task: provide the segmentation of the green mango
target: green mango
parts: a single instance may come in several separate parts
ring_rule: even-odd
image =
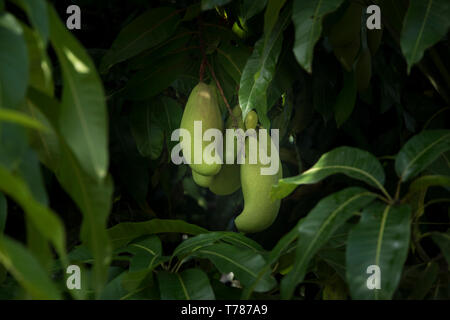
[[[370,83],[372,72],[371,53],[370,50],[366,50],[361,53],[361,54],[356,65],[355,70],[355,78],[357,86],[359,92],[361,92],[365,91],[368,87]]]
[[[263,231],[273,223],[277,216],[280,206],[281,200],[271,201],[270,194],[272,186],[278,183],[278,180],[282,178],[282,165],[277,150],[271,148],[270,140],[270,136],[267,134],[267,144],[268,156],[272,151],[277,153],[279,164],[278,171],[272,175],[262,175],[259,169],[271,166],[260,163],[259,156],[256,164],[249,164],[249,154],[248,150],[250,141],[257,138],[252,136],[246,139],[246,146],[245,163],[240,165],[240,173],[242,189],[244,200],[244,208],[240,215],[235,220],[235,224],[238,230],[245,233],[253,233]]]
[[[247,115],[245,121],[245,128],[248,129],[255,129],[258,123],[258,118],[257,113],[253,110],[251,110]]]
[[[214,128],[223,131],[223,123],[215,91],[212,87],[202,82],[200,82],[191,92],[186,105],[182,118],[180,128],[186,129],[191,134],[190,152],[188,152],[187,144],[181,137],[180,141],[182,150],[185,155],[190,153],[191,157],[190,166],[192,170],[199,174],[206,176],[216,175],[221,170],[221,160],[219,154],[203,155],[204,149],[213,141],[203,141],[201,138],[199,141],[195,141],[194,134],[194,121],[202,121],[202,128],[203,134],[207,129]],[[203,160],[201,164],[194,164],[194,146],[199,144],[201,145],[202,157]],[[207,160],[211,161],[215,159],[216,163],[207,164]]]
[[[233,193],[239,189],[241,185],[240,178],[240,166],[236,161],[238,149],[237,139],[234,139],[233,144],[234,142],[234,163],[230,164],[225,163],[226,159],[227,149],[227,142],[226,135],[224,135],[224,150],[225,154],[224,159],[224,163],[221,170],[214,178],[209,186],[210,191],[218,195],[228,195]],[[244,124],[242,120],[242,114],[239,104],[233,108],[232,112],[237,122],[238,127],[235,129],[240,129],[244,130]],[[226,129],[234,129],[234,123],[233,119],[230,115],[226,122]]]
[[[209,187],[215,176],[206,176],[199,174],[194,171],[192,171],[192,174],[194,182],[201,187]]]
[[[209,190],[217,195],[228,195],[233,193],[237,191],[241,187],[240,174],[240,165],[236,163],[232,164],[223,164],[221,171],[217,175],[213,177],[212,181],[209,185]]]

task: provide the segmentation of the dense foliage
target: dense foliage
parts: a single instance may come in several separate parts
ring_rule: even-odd
[[[185,1],[113,0],[92,1],[0,0],[0,299],[444,299],[450,299],[450,120],[449,29],[450,4],[449,0],[219,0]],[[256,110],[261,128],[280,128],[280,154],[284,177],[272,186],[271,200],[283,200],[276,220],[270,228],[254,234],[236,233],[234,219],[243,209],[242,190],[221,197],[194,183],[189,166],[171,163],[171,132],[179,127],[187,98],[200,79],[214,87],[224,121],[234,106],[239,105],[243,115]],[[382,32],[366,29],[366,7],[375,3],[381,8]],[[73,3],[81,8],[81,29],[67,30],[67,7]],[[373,290],[367,288],[368,266],[380,266],[382,288]],[[68,265],[81,267],[81,289],[67,289]],[[357,8],[362,14],[354,16],[349,8]]]

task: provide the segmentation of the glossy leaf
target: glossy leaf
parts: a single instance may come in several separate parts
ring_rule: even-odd
[[[56,214],[44,205],[37,201],[27,185],[20,177],[15,176],[9,172],[2,166],[0,166],[0,190],[9,196],[21,206],[27,214],[27,218],[32,220],[34,225],[45,238],[52,243],[55,248],[62,259],[65,259],[65,232],[62,222]]]
[[[264,30],[265,38],[267,39],[270,35],[278,20],[280,11],[286,2],[286,0],[268,0],[268,3],[265,11],[264,20]]]
[[[262,11],[266,6],[268,0],[262,0],[258,1],[250,0],[243,0],[241,12],[242,14],[242,18],[246,21],[250,19],[254,16]]]
[[[34,299],[53,300],[60,299],[61,296],[58,290],[37,260],[31,255],[23,245],[8,237],[4,236],[0,238],[0,261],[7,269]]]
[[[375,198],[375,194],[361,188],[351,187],[335,193],[322,199],[309,213],[296,228],[299,239],[297,243],[295,262],[292,270],[283,279],[281,283],[281,290],[282,298],[287,299],[291,298],[297,285],[302,282],[306,274],[308,266],[311,260],[317,252],[330,238],[338,228],[356,212],[368,205]]]
[[[44,44],[48,42],[49,32],[48,9],[46,0],[12,0],[14,3],[23,9],[27,15],[31,23],[34,27],[39,33],[40,37]]]
[[[448,17],[450,14],[450,3],[446,0],[423,0],[419,1],[411,1],[404,20],[400,43],[404,55],[408,65],[408,74],[412,66],[421,60],[424,54],[425,50],[432,46],[442,39],[447,33],[450,23]]]
[[[30,98],[33,103],[51,124],[58,135],[58,165],[55,169],[56,176],[61,185],[74,201],[80,210],[83,216],[80,238],[89,249],[94,257],[94,277],[96,293],[99,293],[102,286],[106,280],[107,272],[107,268],[110,262],[112,250],[106,230],[106,221],[110,211],[113,189],[112,180],[110,176],[98,182],[84,171],[68,146],[61,138],[57,126],[59,105],[57,101],[33,89],[29,93]]]
[[[14,16],[4,12],[0,14],[0,107],[4,106],[8,108],[15,108],[24,98],[27,86],[29,76],[28,69],[28,60],[27,49],[21,26]]]
[[[298,0],[294,1],[292,19],[295,26],[295,41],[293,49],[295,55],[298,62],[307,72],[312,73],[312,64],[315,45],[321,36],[322,28],[322,22],[325,15],[334,11],[342,4],[343,0],[331,0],[305,1]]]
[[[108,230],[108,234],[112,242],[113,248],[116,249],[124,246],[134,239],[144,235],[148,235],[164,233],[179,233],[195,235],[209,232],[208,230],[181,220],[155,219],[143,222],[127,222],[118,224],[109,229]]]
[[[431,130],[427,131],[424,131],[408,140],[403,146],[396,157],[395,163],[395,167],[397,174],[403,182],[405,182],[413,178],[419,174],[430,165],[443,153],[450,150],[450,130]]]
[[[59,19],[55,10],[51,8],[50,13],[51,31],[50,38],[61,65],[63,80],[62,104],[59,116],[58,128],[66,142],[74,153],[84,170],[93,178],[99,180],[106,177],[108,168],[108,131],[106,105],[102,84],[92,61],[76,38],[69,32]]]
[[[4,122],[3,121],[12,123],[20,125],[24,127],[41,131],[48,131],[49,129],[42,123],[28,116],[24,113],[19,111],[8,109],[0,109],[0,122]]]
[[[43,42],[38,33],[22,23],[22,27],[28,50],[29,68],[29,85],[53,97],[54,87],[51,64],[50,60],[47,54],[46,47]]]
[[[144,51],[157,45],[169,38],[176,29],[180,20],[179,12],[172,8],[166,7],[161,7],[147,11],[135,19],[129,24],[123,28],[113,43],[111,48],[104,57],[101,64],[101,72],[106,71],[115,64],[126,60],[139,54]]]
[[[292,192],[299,185],[316,183],[333,174],[344,174],[352,178],[363,181],[372,186],[382,190],[385,178],[383,168],[377,159],[373,155],[366,151],[350,147],[339,147],[327,153],[323,154],[315,165],[298,176],[281,179],[278,183],[272,190],[272,197],[278,199],[284,198]]]
[[[347,278],[352,298],[355,299],[391,299],[396,289],[401,277],[402,269],[408,253],[410,234],[410,221],[411,211],[408,205],[396,206],[386,205],[380,202],[376,202],[364,210],[363,209],[361,220],[349,234],[346,256]],[[381,274],[381,289],[370,290],[367,284],[372,273],[368,273],[367,268],[372,265],[379,266]]]
[[[238,247],[223,243],[219,243],[204,247],[194,252],[195,256],[208,259],[212,262],[221,273],[226,273],[233,272],[236,278],[240,281],[243,286],[251,285],[258,275],[258,272],[265,267],[266,263],[263,257],[259,254],[251,250]],[[277,284],[274,278],[270,276],[270,269],[256,285],[254,289],[257,292],[264,292],[273,288]]]
[[[338,127],[340,127],[351,115],[355,106],[357,89],[354,74],[351,72],[344,72],[344,81],[343,87],[337,97],[336,102],[334,106],[335,119]]]
[[[276,25],[274,29],[267,40],[262,38],[256,42],[255,47],[252,54],[248,60],[243,71],[240,84],[239,97],[239,101],[242,112],[243,120],[246,116],[251,110],[256,110],[260,121],[265,128],[270,128],[270,124],[267,115],[267,89],[274,76],[279,55],[281,50],[283,37],[283,32],[289,21],[291,10],[285,10]]]
[[[189,269],[179,273],[159,272],[157,276],[162,300],[211,300],[215,299],[214,293],[212,289],[207,275],[201,269]]]
[[[201,248],[206,247],[215,243],[224,238],[224,233],[214,232],[207,233],[200,234],[185,240],[180,244],[179,244],[173,252],[172,257],[179,256],[177,257],[182,257],[191,253]]]

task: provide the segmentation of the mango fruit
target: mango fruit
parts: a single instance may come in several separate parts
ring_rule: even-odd
[[[240,165],[236,163],[232,164],[224,164],[220,172],[214,177],[209,185],[209,190],[217,195],[228,195],[233,193],[237,191],[241,187],[240,174]]]
[[[365,91],[369,86],[372,73],[372,69],[371,54],[370,50],[364,50],[361,54],[356,65],[355,70],[355,76],[357,87],[359,92]]]
[[[181,148],[186,159],[190,159],[190,166],[192,170],[201,175],[207,176],[216,175],[221,169],[221,162],[220,155],[216,153],[209,155],[203,155],[205,148],[213,141],[203,141],[203,138],[197,139],[194,135],[194,121],[202,121],[202,133],[211,128],[214,128],[223,131],[223,123],[216,94],[213,87],[201,81],[191,92],[184,110],[181,122],[180,128],[185,129],[191,134],[190,149],[187,143],[180,137]],[[202,159],[202,163],[198,164],[194,164],[194,155],[195,145],[201,145]],[[212,162],[214,159],[214,163],[208,164],[206,161]]]
[[[235,225],[240,232],[249,233],[253,233],[263,231],[271,225],[277,217],[280,206],[281,200],[272,201],[270,195],[272,185],[278,184],[278,180],[282,178],[282,167],[278,152],[271,144],[271,138],[267,134],[267,146],[265,150],[267,155],[271,155],[271,152],[275,152],[279,162],[278,171],[272,175],[262,175],[260,169],[264,167],[269,167],[271,164],[263,165],[260,161],[258,152],[258,160],[256,164],[249,164],[249,144],[252,139],[259,139],[255,136],[251,136],[246,139],[245,144],[246,151],[245,154],[245,163],[240,165],[240,173],[241,183],[244,200],[244,208],[240,215],[235,220]]]
[[[215,176],[206,176],[199,174],[194,171],[192,171],[192,176],[194,181],[198,186],[203,187],[209,187]]]
[[[257,113],[253,110],[251,110],[247,115],[245,119],[245,128],[248,129],[255,129],[258,123],[258,118]]]

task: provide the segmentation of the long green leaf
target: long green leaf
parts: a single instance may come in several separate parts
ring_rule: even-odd
[[[46,44],[48,40],[49,34],[49,28],[48,9],[47,4],[45,0],[10,0],[14,3],[23,9],[27,15],[31,23],[38,32],[44,44]]]
[[[322,22],[325,15],[334,11],[342,4],[343,0],[328,0],[308,1],[294,0],[292,20],[293,20],[295,27],[295,41],[293,49],[296,58],[299,63],[307,72],[311,73],[314,49],[316,43],[320,37],[322,29]]]
[[[60,299],[61,296],[58,290],[37,260],[29,253],[23,245],[5,236],[0,236],[0,261],[6,268],[27,291],[34,299],[53,300]]]
[[[266,264],[266,262],[262,256],[250,249],[246,249],[223,243],[207,246],[195,251],[194,255],[201,258],[206,258],[212,261],[213,263],[220,272],[225,273],[233,272],[236,278],[240,281],[243,286],[251,285],[257,277],[260,270],[264,268]],[[276,284],[275,279],[270,274],[268,270],[257,284],[254,289],[257,292],[265,292],[272,289]]]
[[[450,23],[449,17],[450,15],[450,2],[447,0],[420,0],[418,1],[410,1],[409,7],[404,20],[400,43],[404,55],[408,65],[408,74],[413,65],[421,60],[426,49],[432,46],[442,39],[447,33]]]
[[[159,272],[157,276],[162,300],[211,300],[215,299],[214,293],[212,289],[207,275],[201,269],[189,269],[179,273]]]
[[[28,62],[27,49],[21,26],[14,16],[4,12],[0,14],[0,108],[4,106],[10,108],[14,108],[24,99],[29,76],[28,69]]]
[[[339,147],[321,156],[317,163],[311,168],[299,175],[294,177],[286,178],[279,180],[278,184],[272,188],[272,197],[278,199],[284,198],[292,192],[298,185],[315,183],[333,174],[344,174],[352,178],[360,180],[383,191],[383,186],[385,178],[384,172],[382,167],[378,160],[369,152],[354,148],[353,147]]]
[[[450,130],[430,130],[428,131],[424,131],[408,140],[396,157],[395,164],[396,173],[403,182],[405,182],[413,178],[419,174],[430,165],[443,153],[450,150]]]
[[[289,21],[291,10],[285,10],[267,40],[264,37],[257,41],[253,52],[246,64],[242,74],[239,93],[239,101],[242,112],[243,120],[249,112],[254,109],[256,110],[260,121],[265,128],[270,128],[270,124],[267,115],[267,90],[274,76],[279,55],[281,50],[283,38],[283,32]]]
[[[169,38],[176,29],[180,20],[179,12],[172,8],[166,7],[161,7],[147,11],[135,19],[129,24],[123,28],[115,40],[110,49],[103,59],[100,68],[103,73],[115,64],[126,60],[137,55],[142,52],[159,44]]]
[[[51,7],[50,12],[51,31],[50,38],[61,65],[63,80],[62,104],[59,116],[58,128],[66,142],[74,153],[84,170],[95,179],[99,180],[107,176],[108,162],[108,137],[107,116],[105,100],[102,84],[91,59],[87,54],[82,46],[60,21],[55,10]]]
[[[334,107],[335,118],[337,126],[340,127],[351,115],[354,109],[356,101],[357,92],[357,88],[353,72],[348,72],[344,71],[344,82],[343,87],[336,99]]]
[[[302,221],[298,226],[297,231],[299,239],[297,245],[294,267],[281,282],[281,294],[283,299],[290,299],[292,296],[296,287],[305,277],[309,263],[318,250],[323,246],[338,228],[356,212],[368,205],[375,198],[375,194],[361,188],[351,187],[333,194],[321,200]]]
[[[8,109],[0,109],[0,122],[5,121],[23,126],[29,128],[41,131],[48,131],[49,129],[42,123],[37,120],[30,117],[24,113],[19,111]]]
[[[108,232],[110,238],[114,249],[120,248],[126,245],[132,240],[144,235],[148,235],[164,233],[179,233],[195,235],[209,232],[208,230],[181,220],[152,219],[154,220],[142,222],[127,222],[118,224],[109,229]]]
[[[65,259],[65,232],[62,222],[56,214],[44,205],[37,201],[24,181],[19,177],[17,177],[12,174],[2,166],[0,166],[0,190],[11,197],[13,199],[23,208],[26,213],[28,218],[31,219],[34,225],[45,238],[52,243],[55,248],[62,259]]]
[[[355,299],[391,299],[396,289],[401,277],[402,269],[408,253],[410,234],[410,221],[411,211],[408,205],[396,206],[386,205],[380,202],[375,202],[363,211],[361,219],[357,226],[351,231],[348,240],[346,255],[347,278],[352,298]],[[372,275],[367,273],[367,268],[372,265],[379,266],[381,274],[381,289],[369,289],[367,284],[368,278]]]

